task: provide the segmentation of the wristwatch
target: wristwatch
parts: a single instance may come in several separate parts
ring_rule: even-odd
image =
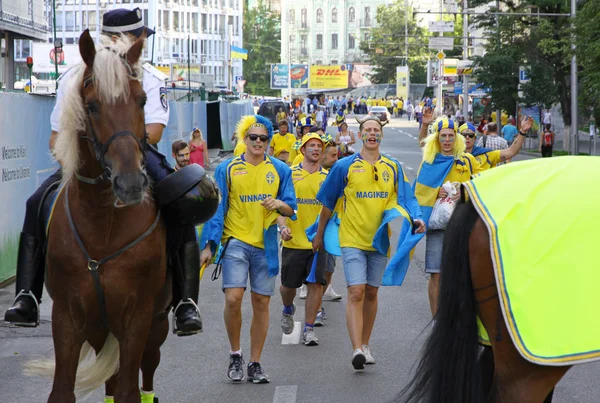
[[[525,133],[521,131],[519,131],[519,134],[525,137],[527,136],[527,133]]]

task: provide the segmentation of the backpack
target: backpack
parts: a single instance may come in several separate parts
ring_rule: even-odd
[[[544,131],[543,136],[543,140],[544,146],[552,146],[553,134],[551,131]]]

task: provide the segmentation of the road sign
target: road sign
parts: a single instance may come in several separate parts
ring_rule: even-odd
[[[239,81],[243,80],[243,76],[235,76],[235,83],[236,85]]]
[[[520,83],[525,83],[530,81],[530,79],[527,73],[527,71],[525,67],[521,66],[519,68],[519,79]]]
[[[454,32],[454,22],[452,21],[429,21],[429,31],[432,32]]]
[[[353,64],[349,63],[347,64],[346,65],[346,70],[351,71],[353,70]]]
[[[445,57],[446,56],[444,52],[442,51],[441,51],[436,54],[436,58],[439,60],[443,60]]]
[[[450,37],[430,37],[429,40],[429,48],[431,49],[435,49],[450,50],[454,49],[454,38]]]

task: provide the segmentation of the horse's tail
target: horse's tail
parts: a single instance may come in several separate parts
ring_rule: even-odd
[[[110,331],[100,352],[97,355],[91,345],[87,341],[83,344],[80,355],[75,386],[75,391],[78,397],[82,397],[100,387],[106,382],[118,371],[119,365],[119,342]],[[54,377],[55,367],[55,359],[32,360],[26,363],[24,373],[29,376],[39,376],[49,378]]]
[[[469,237],[478,216],[471,202],[457,205],[447,227],[443,247],[439,307],[431,333],[427,339],[414,377],[400,394],[396,401],[432,403],[481,403],[484,396],[480,369],[478,363],[478,328],[476,316],[476,303],[471,281],[469,257]]]

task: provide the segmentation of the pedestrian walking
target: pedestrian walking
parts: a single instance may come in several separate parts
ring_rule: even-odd
[[[540,137],[539,147],[539,151],[541,152],[543,158],[552,157],[553,153],[553,147],[555,140],[555,134],[551,130],[551,125],[546,123],[544,131]]]

